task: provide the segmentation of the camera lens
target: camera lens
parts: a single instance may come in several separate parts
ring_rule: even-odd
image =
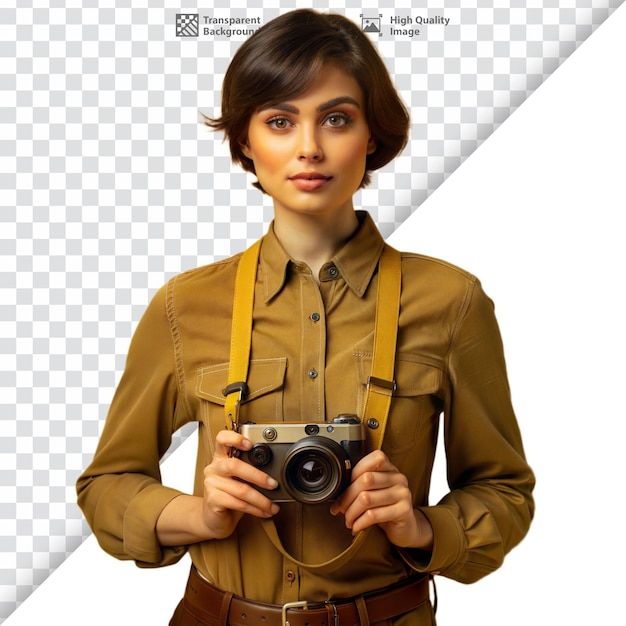
[[[331,469],[325,459],[321,457],[302,458],[294,468],[294,478],[296,483],[303,488],[307,490],[317,490],[327,482],[331,473]]]
[[[349,459],[344,449],[337,443],[325,437],[313,437],[296,442],[286,454],[282,470],[283,478],[283,484],[294,500],[305,503],[320,503],[333,498],[346,486],[350,479],[349,464]]]

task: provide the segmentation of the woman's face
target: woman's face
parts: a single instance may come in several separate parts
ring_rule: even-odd
[[[364,175],[367,155],[375,151],[376,143],[372,138],[365,117],[363,94],[355,78],[337,68],[330,66],[324,70],[307,91],[300,96],[283,102],[275,102],[253,114],[249,123],[247,143],[243,149],[245,155],[253,161],[257,177],[264,190],[273,198],[276,217],[289,213],[338,217],[344,212],[353,210],[352,197],[360,185]]]

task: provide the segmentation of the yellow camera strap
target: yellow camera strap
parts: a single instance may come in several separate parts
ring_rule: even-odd
[[[367,427],[369,450],[381,448],[391,401],[395,387],[394,374],[401,287],[401,253],[386,244],[380,259],[374,337],[374,343],[371,372],[367,382],[365,406],[362,418]],[[247,379],[252,337],[254,295],[261,239],[243,253],[237,269],[233,307],[228,386],[224,389],[226,425],[228,429],[237,429],[238,406],[248,395]]]
[[[393,248],[385,246],[379,262],[379,270],[372,364],[371,371],[367,383],[363,420],[367,427],[368,450],[381,449],[392,399],[396,386],[394,375],[396,347],[399,321],[401,288],[401,253]]]
[[[243,253],[238,265],[235,283],[233,306],[228,385],[223,391],[225,398],[226,425],[228,429],[237,429],[239,405],[248,395],[247,379],[251,346],[253,319],[254,294],[259,254],[262,238],[256,242]]]
[[[379,260],[379,269],[372,363],[370,375],[367,382],[365,405],[362,419],[366,426],[367,450],[381,449],[392,398],[395,388],[394,374],[401,291],[401,253],[386,244]],[[243,253],[237,269],[233,307],[228,385],[224,390],[226,427],[233,430],[238,428],[239,407],[248,395],[247,377],[250,357],[253,321],[254,295],[261,241],[260,239]],[[275,526],[271,520],[260,520],[267,534],[277,549],[297,566],[320,572],[329,572],[348,562],[364,541],[369,529],[358,534],[348,548],[332,559],[318,564],[303,563],[289,554],[282,545]]]

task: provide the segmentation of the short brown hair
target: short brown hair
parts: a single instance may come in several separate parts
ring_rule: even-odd
[[[339,14],[324,14],[308,9],[299,9],[287,13],[267,23],[242,44],[235,54],[227,70],[222,87],[222,116],[216,119],[204,116],[204,123],[213,129],[223,131],[229,142],[232,159],[247,171],[255,173],[253,161],[245,156],[242,149],[246,143],[250,118],[261,107],[302,95],[327,65],[333,65],[354,77],[363,91],[366,119],[372,136],[377,142],[377,149],[367,157],[362,187],[370,183],[370,172],[384,166],[399,154],[407,143],[410,124],[408,112],[392,83],[385,64],[365,33],[350,20]],[[263,190],[259,183],[254,185]]]

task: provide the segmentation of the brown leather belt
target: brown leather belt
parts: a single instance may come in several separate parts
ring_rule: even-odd
[[[360,626],[361,624],[374,623],[402,615],[416,608],[429,599],[428,576],[416,579],[411,578],[379,591],[367,593],[357,598],[332,602],[311,604],[301,603],[292,603],[282,606],[251,601],[223,591],[209,583],[192,567],[184,597],[178,610],[184,609],[196,619],[210,626]],[[179,621],[173,620],[172,624],[186,624],[183,618]]]

